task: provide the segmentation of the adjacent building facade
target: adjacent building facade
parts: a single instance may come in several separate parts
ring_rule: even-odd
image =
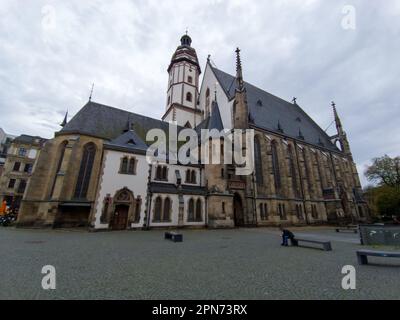
[[[201,84],[199,78],[201,72],[195,49],[191,45],[191,37],[184,35],[169,65],[165,115],[159,120],[90,101],[68,122],[64,120],[62,129],[46,143],[38,159],[35,172],[27,188],[18,221],[19,226],[57,227],[82,226],[97,230],[113,230],[167,227],[205,227],[216,228],[240,226],[265,226],[281,224],[294,224],[298,225],[345,221],[357,221],[366,219],[366,204],[361,195],[361,186],[346,134],[334,104],[333,109],[337,132],[335,136],[328,136],[301,108],[295,101],[290,103],[244,81],[239,50],[236,51],[236,75],[231,75],[220,70],[207,60]],[[254,135],[252,160],[255,170],[249,175],[237,175],[238,164],[171,163],[171,151],[166,161],[146,158],[146,151],[153,142],[147,135],[151,129],[162,129],[170,137],[171,127],[180,132],[188,128],[193,128],[200,139],[195,154],[212,154],[217,150],[223,151],[227,141],[219,135],[208,145],[201,137],[201,130],[225,131],[253,129]]]
[[[10,208],[14,210],[18,210],[20,206],[27,185],[34,171],[36,161],[46,140],[40,137],[25,135],[21,135],[13,140],[7,150],[6,160],[4,166],[3,172],[0,178],[0,200],[1,204],[5,200]]]

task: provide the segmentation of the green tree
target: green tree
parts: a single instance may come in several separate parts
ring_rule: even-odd
[[[391,216],[394,215],[400,216],[400,157],[391,158],[387,155],[379,158],[372,159],[372,165],[367,168],[365,175],[369,181],[373,182],[378,186],[372,187],[368,187],[366,191],[366,195],[368,199],[370,208],[381,215]]]
[[[375,158],[371,161],[373,162],[371,166],[369,166],[365,172],[365,175],[369,181],[376,183],[380,186],[386,186],[394,188],[400,188],[400,157],[391,158],[387,155],[379,158]]]

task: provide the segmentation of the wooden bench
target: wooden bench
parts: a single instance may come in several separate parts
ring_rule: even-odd
[[[358,228],[355,226],[347,226],[345,227],[339,227],[335,229],[337,231],[335,232],[346,231],[350,231],[356,233],[358,232]]]
[[[357,253],[358,263],[361,265],[367,265],[368,263],[368,256],[385,257],[400,258],[400,252],[389,251],[367,250],[358,250]]]
[[[295,237],[295,239],[297,242],[301,242],[312,243],[322,245],[322,250],[327,251],[332,251],[332,249],[331,242],[329,241],[316,240],[306,239],[299,238]]]
[[[174,242],[182,242],[183,240],[183,235],[175,232],[173,232],[167,231],[169,232],[165,232],[165,239],[169,239],[173,241]]]

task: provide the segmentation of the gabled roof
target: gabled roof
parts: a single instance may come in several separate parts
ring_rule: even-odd
[[[104,144],[106,148],[113,149],[131,151],[136,151],[134,152],[141,151],[146,152],[148,147],[146,143],[133,131],[129,130],[110,142]]]
[[[250,113],[249,118],[251,123],[260,128],[286,135],[286,136],[303,140],[308,143],[336,151],[340,151],[331,141],[329,136],[305,113],[299,105],[288,102],[246,82],[245,87],[247,95],[247,101]],[[216,77],[224,91],[228,99],[233,99],[235,95],[235,77],[216,68],[209,64]],[[298,136],[301,131],[302,137]]]

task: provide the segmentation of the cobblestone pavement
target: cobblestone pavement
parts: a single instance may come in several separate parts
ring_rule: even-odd
[[[281,248],[279,233],[274,229],[194,230],[183,230],[184,243],[175,243],[163,239],[163,230],[89,233],[85,231],[48,230],[35,230],[0,228],[0,299],[390,299],[400,299],[400,259],[371,258],[372,265],[362,266],[357,265],[355,250],[361,247],[357,242],[358,235],[349,233],[335,233],[332,229],[316,228],[303,228],[295,231],[298,235],[332,240],[333,252],[304,248]],[[45,265],[54,265],[57,273],[57,290],[44,291],[41,287],[41,268]],[[355,265],[357,272],[357,289],[345,291],[341,288],[342,266]]]

